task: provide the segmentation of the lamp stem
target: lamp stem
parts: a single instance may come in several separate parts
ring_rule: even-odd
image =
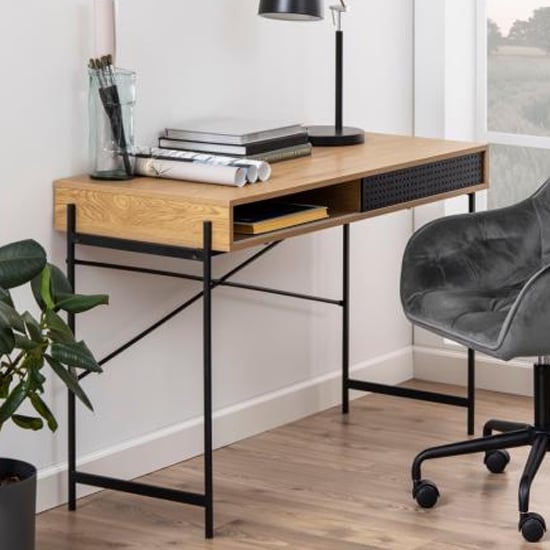
[[[330,125],[312,126],[308,127],[308,131],[310,142],[315,146],[336,146],[362,144],[365,139],[364,131],[359,128],[343,126],[343,55],[344,37],[342,27],[342,16],[346,11],[346,7],[345,0],[340,0],[340,3],[330,7],[334,24],[336,29],[335,34],[335,119],[334,126]]]
[[[341,134],[343,125],[343,31],[338,29],[335,32],[336,60],[335,65],[336,69],[335,76],[335,130],[337,134]]]

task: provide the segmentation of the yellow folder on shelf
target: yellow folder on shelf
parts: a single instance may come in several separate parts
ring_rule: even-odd
[[[270,201],[262,203],[256,203],[252,205],[244,205],[236,207],[234,217],[234,232],[242,234],[256,234],[268,232],[322,219],[328,217],[328,208],[324,206],[305,204]]]

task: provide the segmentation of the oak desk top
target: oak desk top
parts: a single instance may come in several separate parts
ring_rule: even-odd
[[[487,145],[483,144],[381,134],[367,134],[365,144],[342,147],[314,147],[311,156],[272,164],[272,178],[266,182],[247,185],[241,188],[156,178],[140,177],[121,182],[96,181],[84,176],[64,178],[54,182],[54,225],[57,230],[66,230],[66,206],[75,203],[77,214],[77,232],[110,237],[195,248],[201,248],[203,221],[212,221],[214,250],[230,251],[342,224],[395,210],[483,189],[488,186]],[[399,203],[389,207],[366,211],[361,206],[361,187],[366,178],[460,157],[478,154],[482,160],[482,178],[462,188]],[[245,237],[233,234],[233,210],[237,205],[283,197],[329,205],[330,218],[266,234]]]

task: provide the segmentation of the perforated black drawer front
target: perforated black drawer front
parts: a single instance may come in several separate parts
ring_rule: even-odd
[[[436,162],[383,174],[362,178],[362,211],[368,211],[451,191],[470,186],[479,184],[483,182],[483,152]]]

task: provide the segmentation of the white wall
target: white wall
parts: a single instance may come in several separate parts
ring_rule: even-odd
[[[414,67],[414,133],[419,136],[459,140],[474,140],[476,124],[476,19],[475,0],[415,0],[414,11],[415,42]],[[467,196],[453,199],[416,208],[414,214],[414,225],[416,230],[426,223],[443,215],[467,211]],[[414,341],[416,345],[438,348],[444,346],[443,339],[424,330],[414,327]],[[415,374],[421,372],[422,366],[415,362]]]
[[[51,182],[55,178],[83,171],[86,165],[87,137],[85,127],[87,92],[86,59],[90,48],[91,26],[91,9],[88,0],[61,0],[54,2],[39,0],[29,0],[25,2],[5,2],[0,20],[0,48],[4,73],[0,90],[0,152],[3,167],[0,188],[0,243],[31,237],[39,240],[59,263],[64,259],[62,238],[52,231],[52,191]],[[33,433],[21,432],[7,425],[0,434],[1,454],[30,460],[42,467],[62,462],[64,458],[65,395],[56,387],[49,395],[54,410],[58,413],[62,426],[55,438],[47,432]],[[30,307],[31,302],[25,294],[22,304]]]
[[[482,87],[478,79],[486,78],[483,68],[479,66],[479,27],[485,25],[485,15],[481,0],[415,0],[414,125],[416,135],[468,141],[479,139],[480,117],[485,115],[484,107],[480,105],[479,91]],[[466,353],[463,347],[453,344],[434,334],[415,327],[414,332],[414,374],[416,378],[455,384],[466,384]],[[478,354],[476,358],[476,387],[503,392],[523,394],[532,394],[532,378],[529,364],[522,360],[504,362]],[[467,211],[467,200],[464,196],[441,203],[436,203],[415,209],[414,221],[415,229],[438,217]],[[486,209],[486,192],[476,193],[476,209]]]
[[[471,140],[475,138],[476,128],[476,0],[415,0],[415,106],[414,119],[415,135],[460,140]]]
[[[332,120],[332,29],[329,21],[302,25],[262,20],[256,16],[257,0],[230,2],[223,0],[120,0],[119,63],[138,72],[137,134],[140,142],[148,142],[162,128],[194,114],[246,113],[250,116],[270,115],[317,122]],[[0,210],[1,242],[32,236],[44,244],[57,264],[65,261],[63,236],[52,232],[51,180],[87,170],[87,87],[86,62],[92,50],[92,2],[88,0],[29,0],[23,3],[10,2],[0,23],[0,47],[9,54],[4,74],[13,75],[0,90],[1,144],[4,172]],[[214,304],[214,399],[219,418],[214,426],[218,445],[330,405],[337,399],[340,352],[340,311],[323,306],[228,289],[216,289]],[[200,451],[199,415],[201,399],[201,319],[199,304],[109,364],[104,375],[85,381],[96,410],[95,415],[79,411],[79,455],[106,474],[133,476]],[[355,1],[346,24],[346,122],[371,130],[410,134],[412,127],[412,0]],[[400,258],[411,227],[410,213],[402,212],[352,226],[352,365],[381,373],[383,379],[397,382],[411,373],[410,326],[403,318],[397,296]],[[78,331],[100,358],[197,291],[197,284],[133,274],[79,268],[78,290],[110,293],[111,306],[80,316]],[[341,234],[337,229],[322,234],[290,240],[238,276],[239,280],[340,297]],[[8,427],[0,434],[3,453],[31,460],[42,470],[40,507],[52,505],[64,499],[62,476],[65,458],[65,392],[55,383],[49,398],[61,422],[58,435],[21,433]],[[83,248],[80,257],[198,271],[197,264]],[[214,260],[215,274],[222,273],[249,254],[241,253]]]
[[[475,0],[415,0],[414,109],[414,133],[418,136],[470,141],[476,139],[476,32],[477,28]],[[441,215],[462,212],[467,209],[467,197],[460,197],[440,203],[436,203],[415,209],[415,227],[419,227],[424,223]]]

